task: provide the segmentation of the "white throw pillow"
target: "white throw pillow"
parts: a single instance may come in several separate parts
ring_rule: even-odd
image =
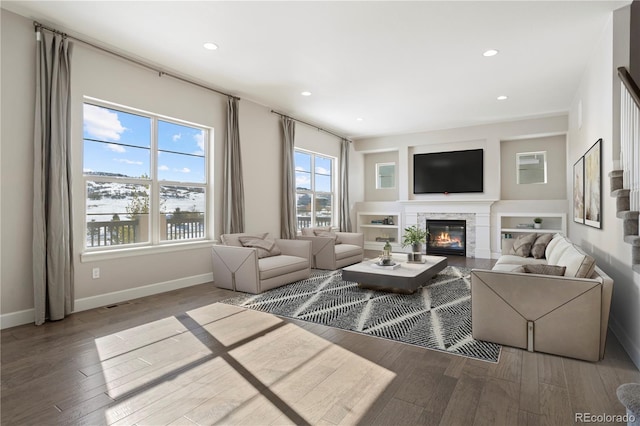
[[[570,241],[563,237],[560,241],[557,242],[547,257],[547,263],[553,265],[561,265],[558,261],[565,251],[574,246]]]
[[[556,233],[553,237],[551,241],[547,244],[547,246],[545,250],[545,258],[548,259],[550,255],[554,248],[560,241],[565,240],[565,238],[562,234],[558,233]]]
[[[595,259],[592,257],[584,253],[575,246],[572,246],[564,251],[558,260],[557,265],[566,266],[565,276],[581,278],[588,278],[592,275],[595,268]]]

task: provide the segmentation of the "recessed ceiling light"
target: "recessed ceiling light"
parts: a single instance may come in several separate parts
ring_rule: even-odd
[[[497,50],[493,49],[489,49],[483,53],[483,56],[487,57],[491,57],[496,55],[500,52]]]
[[[214,43],[210,42],[207,42],[203,44],[203,47],[208,50],[216,50],[218,49],[218,45]]]
[[[355,119],[360,122],[363,121],[363,118],[359,117]]]
[[[508,98],[507,96],[503,95],[499,96],[498,95],[497,100],[507,100]]]
[[[311,96],[312,93],[308,91],[304,91],[300,93],[302,94],[300,95],[305,96]]]

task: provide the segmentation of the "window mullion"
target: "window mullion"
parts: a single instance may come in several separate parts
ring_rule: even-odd
[[[210,130],[206,130],[204,135],[205,141],[204,145],[205,159],[205,172],[206,170],[205,179],[206,183],[205,194],[205,201],[206,211],[204,219],[205,221],[205,230],[206,234],[209,239],[214,239],[215,235],[214,231],[214,223],[213,219],[214,215],[215,207],[213,203],[214,180],[212,166],[214,164],[213,159],[212,138],[212,133]]]
[[[315,154],[311,154],[311,163],[310,178],[311,182],[310,186],[311,190],[311,226],[314,227],[316,226],[316,221],[315,204],[316,200],[315,191]]]
[[[161,224],[160,213],[160,193],[158,179],[158,169],[157,164],[158,158],[158,121],[157,117],[152,117],[150,164],[151,179],[150,196],[150,212],[149,210],[151,231],[150,230],[151,241],[153,245],[157,245],[160,241],[160,228]]]

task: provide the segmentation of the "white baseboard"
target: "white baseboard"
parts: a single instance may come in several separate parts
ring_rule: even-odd
[[[188,287],[213,281],[213,273],[207,273],[148,285],[120,291],[75,300],[75,308],[74,312],[78,312],[122,302],[143,297],[157,294]],[[35,322],[34,321],[34,308],[21,311],[0,315],[0,329],[3,329]]]
[[[0,329],[4,329],[26,324],[34,323],[35,319],[35,313],[33,308],[29,309],[0,315]]]
[[[636,367],[640,370],[640,349],[637,345],[628,335],[624,329],[614,317],[610,315],[609,327],[623,347]]]
[[[195,276],[187,277],[148,285],[120,291],[80,299],[76,299],[74,312],[78,312],[122,302],[148,296],[188,287],[213,281],[213,273],[208,273]]]

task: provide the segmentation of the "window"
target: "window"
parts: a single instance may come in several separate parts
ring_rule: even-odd
[[[295,153],[297,220],[298,228],[321,226],[331,226],[334,222],[334,182],[333,177],[335,158],[296,149]]]
[[[517,184],[547,184],[547,170],[546,151],[542,151],[538,152],[516,153],[517,171]]]
[[[395,163],[392,162],[388,163],[376,163],[376,189],[391,189],[395,188]]]
[[[210,132],[206,128],[150,114],[92,103],[85,103],[83,110],[83,138],[84,142],[83,173],[86,192],[86,248],[131,245],[149,245],[177,241],[203,239],[207,237],[207,172],[208,168],[207,147]]]

